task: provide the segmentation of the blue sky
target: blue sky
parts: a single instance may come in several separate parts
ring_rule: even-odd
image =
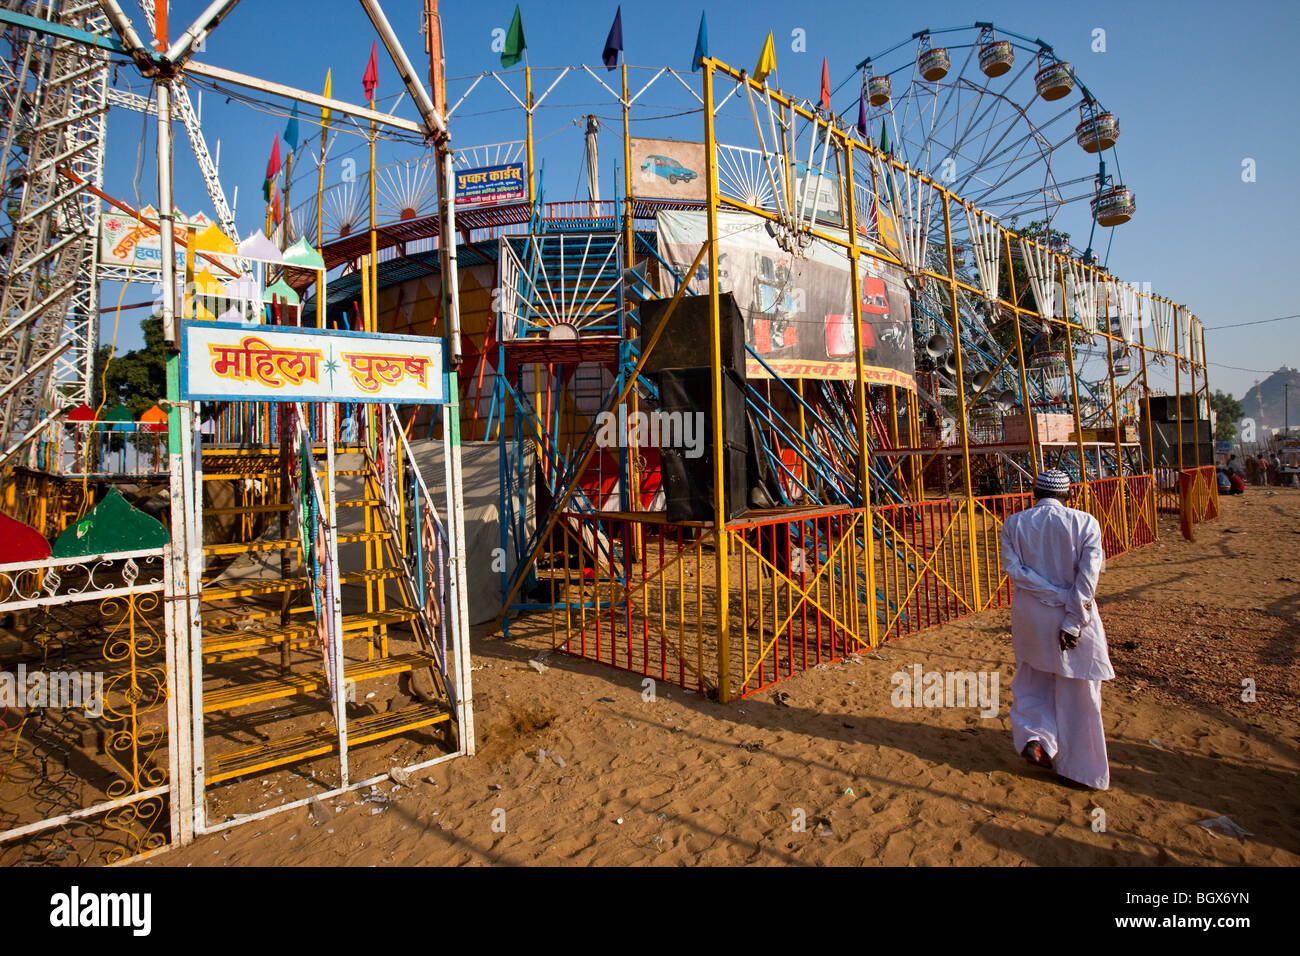
[[[1260,0],[1231,9],[1213,2],[1064,4],[988,2],[901,3],[667,2],[626,4],[622,14],[627,62],[634,67],[688,67],[702,8],[708,12],[711,54],[751,70],[768,29],[774,31],[781,87],[815,99],[824,55],[835,87],[864,58],[927,28],[937,30],[983,20],[1049,42],[1123,124],[1119,152],[1125,183],[1136,190],[1139,212],[1133,221],[1117,229],[1108,262],[1115,273],[1188,305],[1206,323],[1212,385],[1240,395],[1255,381],[1282,364],[1300,365],[1300,319],[1213,332],[1213,328],[1300,313],[1294,275],[1300,254],[1300,193],[1294,178],[1300,170],[1300,134],[1294,88],[1294,62],[1300,43],[1300,6]],[[343,0],[243,2],[218,29],[199,60],[317,90],[332,66],[335,96],[360,102],[360,79],[374,33],[359,4]],[[221,175],[228,197],[239,187],[238,225],[245,235],[261,223],[260,188],[272,139],[284,119],[208,94],[203,97],[203,124],[211,150],[221,140]],[[574,0],[562,3],[521,2],[530,63],[536,69],[586,63],[596,65],[617,3]],[[561,83],[536,121],[549,199],[574,199],[583,138],[573,119],[585,112],[616,116],[607,94],[588,77],[572,75]],[[471,76],[500,66],[491,31],[508,27],[514,2],[444,0],[442,14],[449,77]],[[462,146],[522,137],[522,122],[499,87],[480,86],[452,120],[453,140]],[[108,191],[133,202],[142,117],[114,110],[109,129]],[[420,73],[426,62],[419,29],[422,0],[386,0],[384,7]],[[181,209],[211,211],[179,124],[175,187]],[[152,130],[148,130],[138,189],[143,202],[157,199]],[[609,197],[620,146],[617,129],[602,139],[604,195]],[[645,128],[643,133],[700,139],[699,116]],[[174,2],[171,17],[173,37],[201,11],[203,0]],[[380,45],[380,99],[383,107],[401,89]],[[124,313],[121,342],[133,345],[138,313]],[[791,52],[791,33],[806,31],[806,53]],[[1242,161],[1255,160],[1256,182],[1242,182]],[[1105,30],[1106,52],[1091,51],[1096,28]],[[633,70],[634,87],[650,79],[651,72]],[[453,102],[468,83],[450,82]],[[116,302],[116,289],[104,289],[106,306]],[[128,289],[128,302],[146,298]],[[408,101],[397,112],[412,117]]]

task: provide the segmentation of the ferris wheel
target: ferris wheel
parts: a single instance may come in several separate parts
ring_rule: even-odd
[[[1120,129],[1118,120],[1049,44],[982,23],[969,27],[918,31],[912,37],[860,62],[861,114],[869,135],[897,160],[923,173],[1007,225],[1037,222],[1070,236],[1070,242],[1089,258],[1097,248],[1103,265],[1109,249],[1109,229],[1130,220],[1137,210],[1133,191],[1122,183],[1116,146]],[[955,242],[966,239],[966,224],[960,216],[951,222]],[[942,243],[942,221],[937,217],[930,222],[931,241]]]

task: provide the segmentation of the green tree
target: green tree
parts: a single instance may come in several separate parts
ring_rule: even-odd
[[[1235,438],[1237,431],[1237,425],[1243,414],[1243,404],[1231,395],[1216,389],[1211,397],[1211,407],[1217,414],[1217,422],[1215,430],[1215,439],[1223,441],[1230,441]]]
[[[125,404],[137,419],[146,411],[166,397],[166,364],[167,356],[160,319],[155,316],[142,320],[141,326],[144,337],[144,346],[112,359],[108,366],[106,386],[106,411],[120,403]]]

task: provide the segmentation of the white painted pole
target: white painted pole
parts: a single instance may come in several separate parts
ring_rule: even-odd
[[[442,258],[443,278],[448,293],[448,333],[450,352],[450,364],[453,372],[458,369],[462,359],[459,307],[459,288],[455,208],[455,179],[451,150],[440,149],[444,170],[442,194],[442,236],[443,254]],[[454,390],[450,395],[451,401],[459,407],[457,394]]]
[[[190,728],[188,657],[178,645],[175,613],[169,605],[164,613],[166,670],[167,678],[168,762],[170,834],[173,843],[186,844],[192,840],[192,768],[189,755],[191,750],[186,741]],[[168,544],[163,550],[164,576],[164,597],[174,596],[176,590],[172,582],[173,548]]]
[[[334,644],[333,655],[336,725],[338,734],[341,786],[347,787],[349,776],[347,732],[346,690],[344,686],[344,645],[342,627],[340,573],[338,554],[337,533],[335,444],[334,440],[336,409],[335,403],[327,402],[325,406],[325,431],[327,459],[325,501],[328,525],[327,532],[328,555],[332,572],[330,579],[329,608],[322,607],[322,612],[330,614],[329,630]]]
[[[193,773],[193,783],[187,786],[193,811],[192,829],[197,832],[206,819],[205,798],[205,758],[203,695],[202,615],[200,594],[203,565],[202,540],[203,536],[202,509],[202,448],[200,403],[186,406],[190,413],[191,448],[183,451],[193,462],[187,487],[192,490],[187,505],[189,540],[194,543],[188,548],[189,580],[193,586],[187,588],[189,639],[187,647],[189,660],[186,672],[190,685],[187,701],[190,708],[189,734],[186,739],[190,749],[189,757]]]
[[[464,542],[463,498],[459,420],[459,405],[453,400],[458,392],[457,373],[453,370],[448,373],[448,385],[453,401],[443,407],[444,478],[446,490],[448,547],[450,554],[448,573],[450,591],[447,610],[451,619],[451,635],[455,658],[454,671],[460,750],[467,756],[473,756],[475,749],[472,698],[472,679],[468,617],[467,560]]]

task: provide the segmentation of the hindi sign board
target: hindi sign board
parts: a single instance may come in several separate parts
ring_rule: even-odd
[[[191,320],[182,322],[181,397],[188,400],[296,401],[327,401],[396,404],[445,404],[449,402],[444,339],[431,337],[364,333]]]
[[[141,211],[142,220],[116,210],[105,210],[100,215],[99,260],[102,265],[156,272],[161,268],[161,242],[157,227],[158,217],[156,209],[146,205]],[[175,211],[175,228],[182,237],[189,227],[200,233],[210,225],[210,220],[200,212],[193,216],[187,216]],[[183,270],[185,263],[185,247],[177,243],[176,250],[176,265]]]
[[[527,197],[527,188],[523,163],[509,163],[500,165],[456,171],[456,202],[458,206],[477,205],[488,205],[525,201]]]

